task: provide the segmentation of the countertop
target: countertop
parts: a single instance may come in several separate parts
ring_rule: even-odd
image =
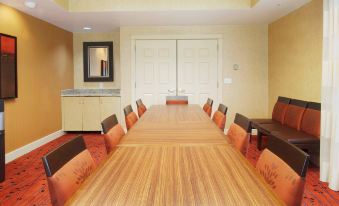
[[[61,96],[63,97],[82,96],[113,96],[120,97],[120,89],[67,89],[61,91]]]

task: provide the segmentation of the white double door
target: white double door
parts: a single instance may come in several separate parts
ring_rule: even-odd
[[[165,104],[166,96],[173,95],[183,95],[188,96],[190,104],[198,104],[202,105],[206,102],[207,98],[211,98],[217,101],[218,95],[217,81],[218,71],[218,55],[217,40],[136,40],[136,99],[141,98],[144,103],[148,106],[155,104]]]

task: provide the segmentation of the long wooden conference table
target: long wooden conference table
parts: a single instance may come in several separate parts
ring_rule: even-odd
[[[155,105],[150,108],[130,131],[125,135],[116,149],[84,183],[68,202],[67,205],[129,205],[133,206],[152,205],[171,205],[175,206],[190,205],[285,205],[273,192],[270,187],[250,163],[244,158],[242,154],[232,147],[223,133],[211,120],[198,105]]]

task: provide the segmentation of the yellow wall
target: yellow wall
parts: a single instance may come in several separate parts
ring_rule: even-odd
[[[321,80],[322,58],[322,33],[323,9],[322,0],[314,0],[295,11],[270,24],[269,27],[268,37],[269,41],[268,45],[269,91],[269,111],[271,112],[278,96],[285,96],[293,98],[320,102],[321,94]]]
[[[136,105],[132,100],[131,68],[132,70],[131,41],[132,37],[138,35],[194,35],[217,34],[221,34],[223,39],[222,63],[223,71],[223,78],[227,77],[233,79],[232,85],[221,85],[223,95],[222,102],[229,107],[228,113],[227,126],[231,123],[236,112],[241,113],[250,117],[266,117],[268,114],[268,85],[267,62],[267,45],[268,41],[267,36],[267,25],[254,25],[252,26],[245,25],[241,26],[199,26],[143,27],[120,27],[120,38],[121,74],[121,78],[122,108],[128,104]],[[237,72],[233,70],[233,64],[239,64],[240,68]],[[219,104],[220,102],[215,101],[215,104]]]
[[[105,88],[120,89],[120,36],[119,32],[111,32],[107,33],[74,33],[73,38],[74,62],[74,88]],[[113,41],[114,76],[114,82],[84,82],[83,67],[83,42],[97,42],[100,41]]]
[[[5,110],[6,152],[9,152],[56,131],[61,129],[61,105],[60,90],[73,87],[73,67],[72,44],[72,33],[65,31],[45,22],[20,12],[4,5],[0,3],[0,33],[5,33],[17,37],[18,55],[18,98],[5,101]]]

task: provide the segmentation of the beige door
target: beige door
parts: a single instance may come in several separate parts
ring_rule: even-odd
[[[101,130],[100,108],[100,104],[99,97],[87,97],[83,98],[83,131],[99,131]]]
[[[189,103],[203,105],[206,101],[208,97],[212,98],[216,103],[218,92],[217,76],[218,70],[218,53],[217,49],[218,44],[217,40],[178,40],[177,44],[178,46],[177,50],[178,52],[178,95],[187,95],[189,98]],[[217,104],[214,104],[214,109],[216,108]]]
[[[83,115],[82,117],[83,98],[81,97],[62,97],[62,104],[63,130],[66,131],[82,131],[83,129],[82,125],[83,121],[82,122]]]
[[[100,115],[101,119],[100,122],[102,121],[113,114],[116,114],[118,120],[120,123],[120,97],[100,97]]]
[[[136,43],[136,99],[141,98],[145,105],[148,107],[154,104],[164,104],[166,99],[167,95],[176,95],[176,40],[137,40]]]

